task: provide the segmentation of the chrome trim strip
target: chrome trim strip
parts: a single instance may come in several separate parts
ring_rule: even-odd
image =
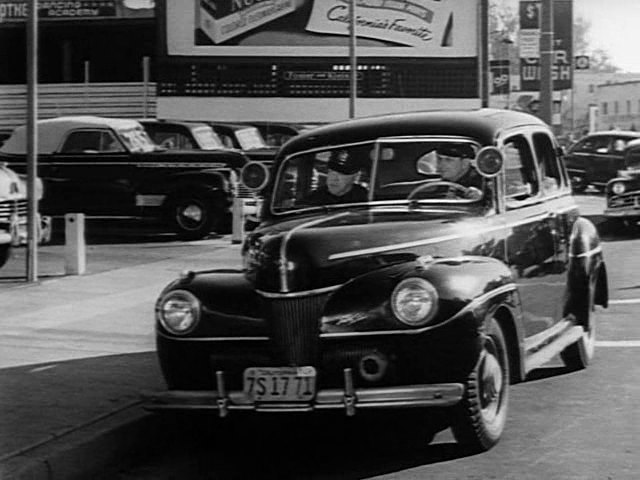
[[[283,239],[280,246],[280,262],[279,266],[281,282],[281,288],[284,294],[289,291],[287,275],[287,262],[286,254],[287,246],[294,233],[302,229],[310,227],[334,220],[334,219],[349,215],[352,212],[343,212],[335,215],[311,221],[301,224],[289,230]]]
[[[258,294],[266,298],[275,299],[284,299],[304,297],[309,297],[331,292],[336,290],[340,288],[342,284],[310,290],[296,292],[286,293],[268,292],[260,290],[255,290]]]
[[[269,341],[269,337],[265,336],[245,337],[187,337],[169,336],[163,332],[157,331],[157,335],[166,339],[174,341],[204,342],[214,341],[219,342],[246,341]]]
[[[445,325],[478,307],[486,301],[504,293],[517,290],[516,283],[510,283],[497,288],[488,292],[482,294],[475,298],[453,316],[443,322],[433,325],[426,326],[418,329],[406,330],[395,330],[350,332],[332,333],[321,333],[320,338],[344,338],[370,336],[399,335],[413,335],[420,334],[441,326]]]
[[[570,254],[569,256],[572,258],[578,258],[589,257],[597,254],[602,252],[602,250],[601,246],[599,246],[595,248],[583,253],[579,254]]]

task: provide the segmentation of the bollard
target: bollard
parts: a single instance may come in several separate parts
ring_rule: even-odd
[[[244,199],[235,197],[233,201],[232,212],[232,243],[235,244],[242,243],[244,236]]]
[[[85,273],[86,267],[85,223],[85,218],[84,214],[78,213],[65,214],[65,273],[69,275],[81,275]]]

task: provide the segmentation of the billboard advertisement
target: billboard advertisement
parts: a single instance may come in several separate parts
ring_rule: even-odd
[[[264,55],[285,56],[345,56],[349,35],[349,0],[166,0],[166,34],[168,55],[225,56],[260,56]],[[472,57],[477,55],[477,15],[476,0],[355,0],[359,55],[369,56],[460,57]]]

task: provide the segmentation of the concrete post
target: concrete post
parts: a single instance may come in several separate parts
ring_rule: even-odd
[[[65,214],[65,273],[68,275],[81,275],[85,273],[86,269],[86,255],[85,232],[85,218],[84,214],[78,213]]]
[[[233,201],[232,212],[232,243],[235,244],[242,243],[244,238],[244,199],[235,197]]]

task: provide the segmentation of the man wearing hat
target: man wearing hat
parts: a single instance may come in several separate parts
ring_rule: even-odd
[[[483,179],[471,165],[471,159],[475,157],[475,153],[473,149],[470,145],[462,144],[441,145],[436,151],[438,158],[438,172],[445,181],[453,182],[465,187],[469,190],[469,198],[480,198],[482,195]]]
[[[328,164],[328,171],[325,185],[322,186],[313,192],[305,199],[306,203],[317,205],[366,202],[368,198],[367,190],[363,187],[355,183],[360,167],[349,152],[345,150],[340,150],[332,152]]]

